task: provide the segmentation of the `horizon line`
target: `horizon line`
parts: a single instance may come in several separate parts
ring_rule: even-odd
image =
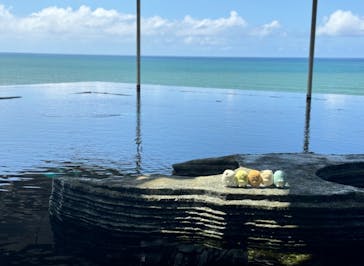
[[[141,57],[149,57],[172,58],[205,58],[238,59],[308,59],[309,56],[306,57],[302,56],[226,56],[214,55],[210,56],[204,55],[156,55],[149,54],[145,55],[141,55]],[[0,55],[8,54],[9,55],[13,54],[14,55],[38,55],[61,56],[92,56],[99,57],[97,56],[112,57],[136,57],[136,55],[126,54],[102,54],[80,53],[65,53],[31,52],[1,52],[0,50]],[[334,57],[318,56],[314,59],[364,59],[364,57],[348,57],[340,56]]]

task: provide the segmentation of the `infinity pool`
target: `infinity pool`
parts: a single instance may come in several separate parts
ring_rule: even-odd
[[[143,86],[140,100],[137,99],[134,86],[129,84],[103,83],[70,83],[62,84],[0,86],[0,265],[26,264],[31,263],[39,265],[93,265],[84,258],[61,256],[54,250],[54,241],[48,214],[48,202],[51,186],[51,177],[64,174],[99,178],[117,174],[159,173],[170,174],[174,163],[192,159],[242,153],[302,152],[305,140],[309,145],[309,151],[320,153],[363,153],[364,149],[363,96],[315,94],[313,99],[309,135],[305,134],[305,95],[300,93],[266,92],[157,86]]]
[[[65,163],[84,164],[107,167],[131,173],[137,172],[154,173],[170,173],[172,163],[197,158],[239,153],[298,152],[303,150],[305,115],[305,95],[296,93],[265,92],[157,86],[143,86],[140,102],[137,101],[133,85],[110,83],[71,83],[67,84],[50,84],[22,86],[0,86],[0,96],[22,96],[16,99],[0,100],[0,144],[0,174],[7,175],[21,171],[60,166]],[[362,138],[364,131],[364,123],[360,123],[364,115],[364,97],[345,95],[322,95],[314,95],[311,115],[310,132],[310,151],[321,153],[362,153],[364,149]]]

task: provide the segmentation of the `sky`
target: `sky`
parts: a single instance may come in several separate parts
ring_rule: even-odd
[[[142,55],[181,56],[217,56],[240,57],[308,57],[312,1],[308,0],[167,0],[141,0],[142,26]],[[59,1],[53,0],[0,0],[0,52],[49,53],[74,54],[98,54],[135,55],[135,20],[136,0],[96,0],[92,1],[72,0]],[[339,57],[364,58],[364,0],[319,0],[317,22],[316,57]]]

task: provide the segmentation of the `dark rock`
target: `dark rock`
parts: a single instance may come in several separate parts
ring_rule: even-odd
[[[224,162],[238,163],[249,168],[260,169],[285,170],[289,185],[284,188],[229,188],[222,185],[221,174],[184,178],[177,176],[165,176],[159,175],[134,177],[130,176],[100,179],[66,177],[54,178],[49,211],[52,219],[57,224],[55,232],[56,238],[64,239],[60,242],[77,241],[89,252],[91,243],[95,250],[107,249],[117,251],[124,250],[127,255],[144,252],[146,262],[161,261],[160,265],[167,261],[169,265],[237,265],[244,264],[247,249],[317,253],[335,250],[345,247],[354,247],[358,250],[364,249],[364,188],[327,181],[316,175],[324,172],[329,175],[340,172],[339,179],[345,179],[343,164],[349,166],[349,177],[364,172],[364,155],[323,155],[303,153],[287,154],[243,155],[192,161],[185,164],[185,169],[189,166],[197,172],[198,166],[217,165],[228,168]],[[105,238],[95,237],[97,230]],[[324,168],[330,165],[341,165],[330,169]],[[79,227],[84,229],[86,233],[80,233]],[[80,235],[94,238],[89,240]],[[130,259],[140,262],[137,257]],[[154,252],[161,253],[154,257]]]
[[[173,174],[180,176],[195,176],[214,175],[223,173],[227,169],[231,169],[233,170],[239,167],[239,163],[236,160],[236,156],[224,156],[226,157],[213,158],[201,159],[193,160],[181,163],[173,164],[173,170],[174,168]]]

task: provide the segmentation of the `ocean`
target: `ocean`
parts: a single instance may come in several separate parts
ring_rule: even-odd
[[[142,84],[228,89],[266,91],[306,92],[308,62],[307,58],[212,58],[190,57],[159,57],[147,56],[142,58]],[[95,81],[126,83],[134,83],[136,65],[134,56],[106,56],[72,55],[22,54],[0,54],[0,85],[57,83]],[[317,58],[315,61],[313,87],[314,93],[322,93],[360,95],[364,95],[364,59],[331,59]]]
[[[42,55],[28,54],[0,54],[0,264],[5,266],[16,265],[96,265],[87,257],[82,257],[62,252],[64,243],[57,243],[54,237],[55,227],[49,221],[48,204],[52,186],[52,178],[61,175],[97,178],[128,174],[172,174],[172,164],[193,159],[244,153],[302,152],[306,143],[310,152],[330,154],[346,154],[363,153],[364,117],[364,59],[316,59],[315,64],[311,118],[307,125],[305,116],[306,100],[307,60],[298,58],[209,58],[143,57],[141,97],[137,98],[135,86],[135,58],[122,56]],[[76,250],[77,246],[67,247]]]

